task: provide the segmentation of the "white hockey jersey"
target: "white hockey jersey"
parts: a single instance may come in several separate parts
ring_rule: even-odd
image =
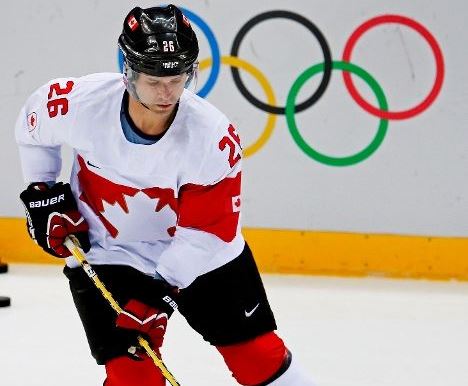
[[[207,101],[186,90],[182,94],[174,121],[164,136],[156,144],[144,145],[129,142],[125,137],[121,126],[120,111],[125,88],[121,74],[102,73],[76,78],[55,79],[37,90],[29,99],[21,111],[16,124],[16,133],[25,182],[56,181],[61,169],[60,146],[65,143],[74,149],[74,161],[70,181],[79,209],[90,225],[91,251],[87,254],[90,264],[114,264],[129,265],[151,276],[156,271],[170,283],[180,288],[186,288],[200,275],[226,264],[242,252],[244,242],[240,228],[241,147],[239,137],[227,118]],[[67,266],[78,266],[73,257],[68,257]]]

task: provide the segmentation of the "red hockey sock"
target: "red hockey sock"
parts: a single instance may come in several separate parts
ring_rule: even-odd
[[[273,331],[266,334],[245,342],[233,345],[217,347],[218,351],[222,354],[227,365],[234,377],[240,385],[251,386],[261,384],[274,376],[282,366],[283,362],[287,355],[287,350],[283,342]]]
[[[140,361],[137,361],[125,356],[121,356],[113,359],[107,362],[105,366],[107,375],[105,386],[165,386],[165,379],[160,370],[156,367],[151,358],[144,356],[144,360]]]

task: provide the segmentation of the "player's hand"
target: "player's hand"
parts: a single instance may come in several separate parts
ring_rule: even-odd
[[[133,299],[127,303],[122,311],[118,316],[116,322],[117,327],[135,331],[139,334],[147,338],[152,349],[156,351],[159,357],[159,349],[162,345],[167,326],[169,315],[165,312],[147,305],[137,300]]]
[[[161,292],[154,299],[157,306],[151,306],[133,298],[125,304],[122,311],[117,317],[116,322],[116,326],[123,329],[132,330],[147,338],[152,349],[160,356],[159,349],[162,345],[167,326],[168,320],[177,307],[173,294],[175,294],[174,288],[170,286],[166,283],[161,281]],[[139,352],[134,355],[140,357]]]
[[[70,235],[74,235],[78,240],[82,248],[86,253],[90,248],[90,244],[88,234],[88,224],[79,212],[69,184],[60,182],[55,184],[51,187],[44,183],[36,183],[29,185],[27,189],[20,194],[20,198],[24,205],[26,212],[28,232],[32,239],[47,252],[57,257],[67,257],[72,254],[64,244],[65,238]]]

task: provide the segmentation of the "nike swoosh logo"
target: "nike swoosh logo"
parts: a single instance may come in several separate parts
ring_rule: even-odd
[[[259,303],[249,312],[245,310],[245,316],[248,318],[255,312],[258,307],[259,307],[260,303]]]
[[[88,161],[87,160],[87,164],[92,167],[100,169],[100,167],[93,164]]]

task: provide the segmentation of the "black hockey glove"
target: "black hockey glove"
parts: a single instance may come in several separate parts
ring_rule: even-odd
[[[33,183],[25,190],[20,194],[20,198],[24,205],[27,219],[27,227],[30,237],[49,254],[58,257],[67,257],[71,255],[70,251],[63,245],[65,238],[69,235],[74,235],[78,240],[83,250],[86,252],[90,250],[90,244],[88,236],[88,224],[78,211],[77,204],[73,195],[69,184],[59,182],[50,187],[44,183]]]
[[[132,299],[126,303],[116,320],[116,327],[134,331],[147,338],[152,349],[160,356],[159,349],[162,345],[167,325],[168,320],[177,307],[176,301],[174,300],[177,295],[177,288],[170,286],[165,280],[155,280],[152,292],[151,294],[146,294],[146,296],[151,295],[151,305],[145,303],[136,299]],[[134,359],[141,359],[142,352],[135,347],[135,352],[128,352],[133,354]]]

